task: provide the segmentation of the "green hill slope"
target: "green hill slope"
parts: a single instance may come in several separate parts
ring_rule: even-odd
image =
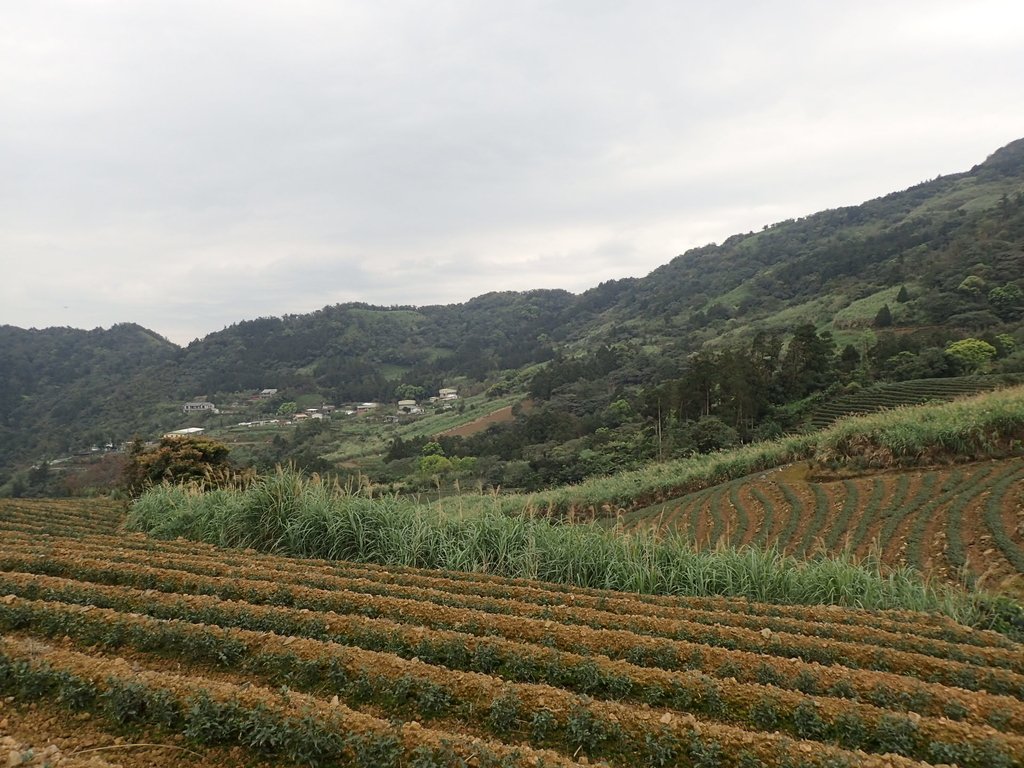
[[[174,418],[184,400],[238,398],[267,387],[280,389],[290,399],[337,403],[395,399],[403,384],[431,393],[456,378],[480,392],[495,384],[534,396],[537,410],[508,426],[500,447],[484,434],[462,449],[503,463],[481,481],[530,487],[574,481],[661,456],[667,407],[679,423],[714,415],[743,440],[793,426],[811,406],[798,403],[837,385],[962,375],[943,350],[950,341],[978,337],[992,346],[998,371],[1024,370],[1024,138],[1001,149],[976,167],[857,205],[809,215],[686,252],[643,278],[609,281],[577,296],[564,291],[495,292],[458,305],[384,308],[355,303],[326,307],[316,313],[242,321],[181,349],[135,325],[102,330],[0,328],[0,485],[13,468],[69,450],[180,426]],[[820,335],[822,370],[803,370],[790,341],[802,326]],[[700,351],[715,379],[701,390],[704,403],[684,407],[666,391],[693,390],[701,369],[691,356]],[[767,372],[762,382],[744,380],[754,353],[782,368]],[[537,377],[520,372],[553,360]]]

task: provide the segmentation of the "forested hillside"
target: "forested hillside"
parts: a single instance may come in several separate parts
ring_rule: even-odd
[[[72,451],[180,427],[181,402],[198,398],[227,401],[275,387],[292,401],[306,397],[329,403],[396,400],[400,392],[432,393],[456,380],[478,392],[518,393],[534,403],[512,422],[472,437],[442,441],[448,455],[481,457],[477,479],[488,484],[534,488],[795,429],[823,398],[884,382],[1022,371],[1024,355],[1024,139],[1006,146],[968,172],[946,176],[853,207],[829,210],[688,251],[645,277],[606,282],[578,296],[564,291],[494,292],[457,305],[386,307],[352,304],[330,306],[310,314],[242,321],[181,348],[131,323],[104,330],[0,328],[0,487],[14,469]],[[428,442],[426,436],[393,445],[388,460],[409,461]]]
[[[642,279],[607,283],[582,295],[577,306],[590,313],[576,333],[585,336],[601,328],[609,340],[627,340],[642,334],[695,349],[710,338],[753,330],[752,321],[765,320],[769,327],[784,328],[797,318],[825,324],[850,304],[885,289],[905,285],[913,288],[900,307],[890,306],[898,325],[917,326],[938,324],[970,332],[1020,320],[1021,298],[1015,290],[992,292],[1021,279],[1024,232],[1024,138],[1001,149],[969,172],[947,176],[861,204],[767,226],[762,232],[735,235],[721,244],[690,250]]]
[[[65,453],[81,446],[104,445],[120,436],[150,427],[163,402],[171,398],[175,361],[179,360],[180,348],[155,333],[134,324],[119,324],[107,330],[58,328],[24,330],[10,326],[0,326],[0,467],[56,453]]]

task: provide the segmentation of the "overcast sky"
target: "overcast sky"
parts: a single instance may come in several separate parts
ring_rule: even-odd
[[[0,0],[0,324],[93,328],[131,320],[182,344],[243,319],[309,311],[344,301],[417,305],[460,302],[487,291],[561,288],[579,292],[610,278],[644,275],[689,248],[821,209],[857,203],[940,175],[967,170],[1002,145],[1024,136],[1024,4],[1017,0],[958,0],[823,2],[697,2],[693,0],[388,0],[190,1],[100,0]]]

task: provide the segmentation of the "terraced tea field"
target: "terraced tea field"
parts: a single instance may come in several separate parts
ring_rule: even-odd
[[[874,385],[858,392],[831,399],[816,410],[809,423],[814,429],[821,429],[841,418],[852,415],[871,413],[882,410],[931,402],[944,401],[1020,383],[1020,377],[1013,375],[998,376],[994,375],[984,376],[979,375],[950,378],[922,379]]]
[[[277,557],[178,540],[161,542],[119,530],[120,510],[104,502],[6,501],[0,503],[0,734],[14,749],[10,763],[90,764],[87,760],[128,765],[240,765],[262,760],[270,764],[388,766],[758,766],[908,766],[951,762],[974,768],[1004,768],[1024,762],[1024,648],[997,634],[968,628],[936,615],[761,604],[731,599],[642,596],[471,574]],[[753,503],[774,509],[771,530],[789,530],[793,543],[831,533],[821,518],[793,524],[784,509],[812,503],[815,493],[777,479],[778,488],[736,485],[708,495],[747,514],[743,538],[757,539]],[[985,499],[1011,493],[1024,465],[963,468],[942,480],[950,496],[970,478],[995,480]],[[919,514],[929,521],[923,489],[941,480],[914,476],[898,489],[899,481],[850,481],[858,494],[922,498]],[[845,504],[827,486],[820,491],[830,503]],[[964,519],[986,515],[968,504]],[[892,526],[917,526],[917,515]]]
[[[828,482],[815,482],[808,478],[805,464],[760,473],[627,514],[622,521],[629,528],[652,525],[684,534],[700,548],[717,544],[776,546],[788,553],[803,557],[820,551],[837,553],[848,548],[858,555],[878,554],[885,563],[909,565],[948,581],[957,582],[963,572],[971,583],[981,581],[988,587],[1020,585],[1024,567],[1024,458],[926,470],[882,473]]]

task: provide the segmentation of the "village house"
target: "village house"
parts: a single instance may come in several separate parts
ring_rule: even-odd
[[[218,413],[218,411],[213,403],[205,401],[195,401],[183,403],[182,410],[185,413]]]
[[[448,400],[453,400],[458,399],[457,389],[453,388],[443,388],[439,390],[438,399],[443,401]]]
[[[181,429],[166,433],[162,436],[165,438],[178,438],[195,436],[199,436],[205,432],[205,428],[193,427]]]

